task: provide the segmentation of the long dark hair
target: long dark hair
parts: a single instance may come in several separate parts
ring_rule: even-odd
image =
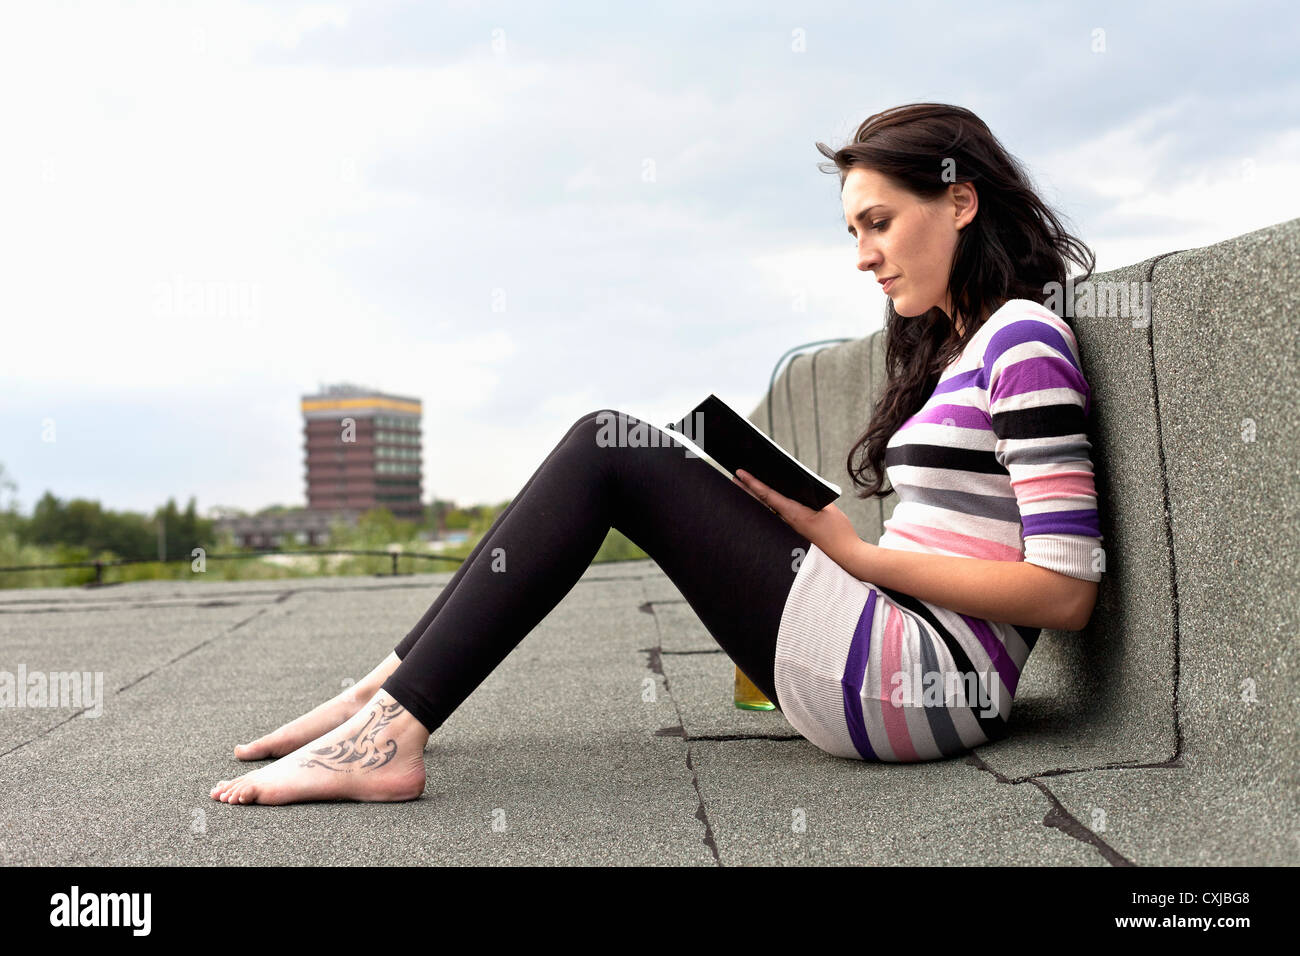
[[[852,142],[835,151],[818,141],[816,148],[833,162],[818,164],[822,172],[838,172],[842,189],[849,168],[868,167],[924,202],[944,194],[951,182],[971,182],[980,202],[974,219],[959,232],[948,285],[954,310],[964,318],[960,335],[952,318],[938,306],[917,317],[901,318],[889,300],[885,317],[887,382],[867,428],[848,453],[847,468],[860,498],[888,496],[884,460],[888,439],[929,399],[943,369],[957,356],[990,313],[1011,297],[1044,303],[1052,289],[1066,290],[1068,258],[1087,269],[1074,283],[1091,277],[1096,259],[1088,247],[1065,231],[1056,214],[1039,198],[1023,168],[976,115],[963,107],[933,103],[915,103],[892,108],[868,117],[859,127]],[[1068,310],[1055,310],[1073,329]],[[862,464],[854,465],[861,450]]]

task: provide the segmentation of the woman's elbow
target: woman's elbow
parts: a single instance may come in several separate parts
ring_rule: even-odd
[[[1071,613],[1067,615],[1063,623],[1062,630],[1078,631],[1083,630],[1089,623],[1096,604],[1099,588],[1099,583],[1075,578],[1071,586],[1074,592],[1074,600],[1066,604],[1071,608]]]

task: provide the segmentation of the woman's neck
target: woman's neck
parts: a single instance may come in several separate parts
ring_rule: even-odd
[[[983,324],[994,313],[1004,306],[1008,300],[1005,300],[987,310],[985,314],[976,327]],[[957,336],[960,337],[965,334],[965,324],[960,314],[958,314],[954,322],[954,326]]]

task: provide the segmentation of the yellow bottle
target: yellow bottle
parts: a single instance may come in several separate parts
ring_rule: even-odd
[[[735,669],[734,692],[734,703],[737,708],[751,710],[769,711],[775,709],[775,705],[757,688],[738,666]]]

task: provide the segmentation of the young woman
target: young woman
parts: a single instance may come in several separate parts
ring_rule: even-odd
[[[743,473],[732,481],[670,440],[618,445],[616,410],[594,410],[573,424],[405,638],[360,684],[264,737],[234,749],[239,760],[281,759],[211,789],[212,798],[229,803],[281,804],[309,800],[397,801],[417,798],[425,787],[424,747],[429,737],[576,583],[613,527],[647,552],[678,588],[724,651],[807,739],[829,754],[863,760],[913,761],[958,755],[1003,735],[1017,680],[1041,628],[1082,629],[1092,613],[1103,563],[1086,421],[1091,401],[1071,325],[1041,303],[1067,283],[1067,258],[1093,269],[1091,252],[1067,233],[984,123],[964,108],[916,103],[871,116],[842,150],[816,145],[839,172],[844,218],[856,244],[857,267],[880,280],[890,301],[886,313],[887,382],[866,431],[850,451],[847,465],[861,498],[898,492],[899,502],[877,544],[864,543],[835,504],[815,513]]]

